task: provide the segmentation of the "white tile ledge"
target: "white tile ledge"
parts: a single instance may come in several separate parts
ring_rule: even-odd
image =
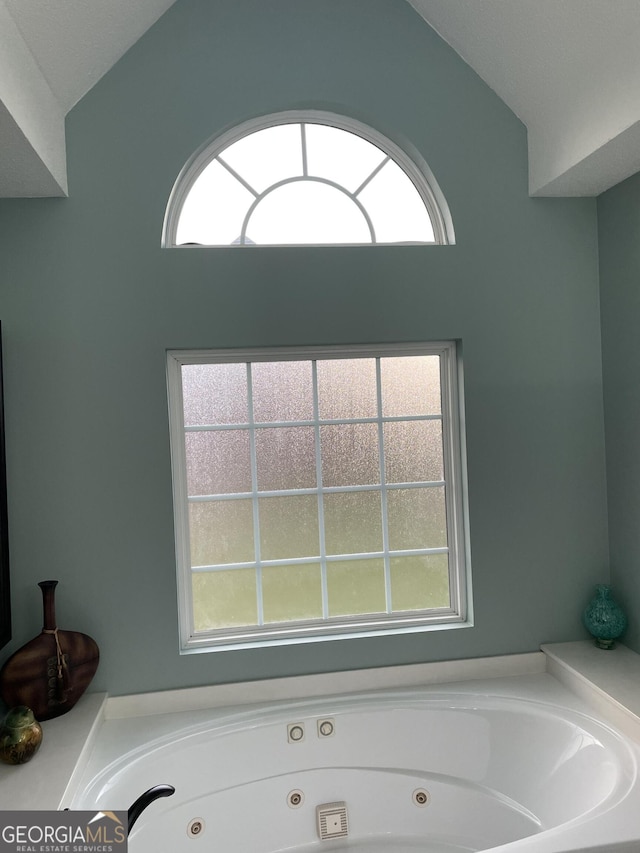
[[[540,652],[495,657],[459,660],[341,672],[201,687],[109,698],[105,693],[85,694],[70,712],[56,719],[43,722],[43,743],[37,755],[25,765],[11,766],[0,763],[0,810],[58,809],[67,804],[67,792],[71,791],[84,770],[103,720],[138,717],[187,711],[194,711],[344,693],[531,674],[545,672],[545,656]]]
[[[534,674],[545,672],[545,656],[540,652],[457,660],[290,677],[192,688],[143,694],[109,697],[105,713],[107,719],[114,719],[207,709],[318,697],[322,696],[462,681]]]
[[[591,640],[557,644],[545,644],[541,648],[547,659],[546,671],[583,700],[598,713],[632,739],[640,744],[640,655],[621,644],[610,650],[599,650]]]
[[[0,763],[0,810],[40,809],[54,810],[59,808],[68,786],[84,766],[93,745],[95,737],[103,721],[107,698],[106,693],[95,693],[82,696],[72,711],[60,717],[42,722],[43,738],[39,751],[29,763],[15,766]]]

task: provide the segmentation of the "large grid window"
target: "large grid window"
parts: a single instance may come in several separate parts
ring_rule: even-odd
[[[459,385],[455,343],[417,345],[239,352],[169,352],[168,365],[182,643],[184,649],[207,646],[219,648],[265,642],[285,642],[339,635],[422,629],[430,625],[465,621],[467,578]]]

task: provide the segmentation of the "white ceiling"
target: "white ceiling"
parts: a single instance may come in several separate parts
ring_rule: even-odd
[[[409,0],[410,3],[487,83],[521,119],[528,129],[530,192],[534,195],[597,195],[640,169],[640,2],[636,0]]]
[[[515,112],[528,128],[530,190],[533,195],[596,195],[640,169],[640,0],[407,0],[419,14],[430,24]],[[167,0],[0,0],[0,197],[65,195],[67,190],[64,127],[65,114],[175,1]]]
[[[64,130],[64,118],[69,111],[176,0],[29,0],[0,0],[0,197],[65,195],[67,190]]]

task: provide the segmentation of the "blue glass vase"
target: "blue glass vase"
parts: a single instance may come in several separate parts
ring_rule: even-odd
[[[611,596],[611,587],[604,584],[596,585],[596,591],[594,596],[583,613],[583,622],[586,628],[595,639],[595,644],[601,649],[611,649],[615,647],[615,640],[621,636],[627,626],[627,619],[622,609]]]

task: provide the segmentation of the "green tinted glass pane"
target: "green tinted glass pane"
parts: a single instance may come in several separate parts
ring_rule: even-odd
[[[306,488],[314,488],[316,484],[315,430],[311,427],[282,427],[258,429],[255,436],[256,446],[258,490],[263,491]]]
[[[253,531],[253,515],[252,502],[247,500],[192,502],[189,507],[191,566],[200,566],[253,561],[255,557]]]
[[[439,608],[448,608],[450,604],[448,561],[448,554],[395,557],[390,559],[392,607],[394,612],[400,611]]]
[[[252,391],[254,415],[254,422],[294,421],[309,420],[313,419],[313,399],[312,366],[311,361],[293,361],[289,362],[256,362],[252,364]]]
[[[322,482],[325,487],[356,485],[374,485],[380,483],[380,472],[378,430],[376,424],[341,424],[320,427],[320,434],[322,457]]]
[[[233,364],[208,364],[182,365],[182,372],[184,422],[186,426],[240,423],[248,423],[247,367],[243,363]]]
[[[330,616],[356,615],[385,612],[386,608],[384,561],[379,559],[330,562],[327,565],[327,585]]]
[[[376,552],[381,551],[383,546],[382,533],[381,498],[379,491],[365,491],[327,494],[323,497],[325,529],[325,541],[326,553],[332,555]]]
[[[442,436],[441,420],[384,423],[383,427],[385,458],[385,475],[387,483],[403,483],[433,481],[440,481],[444,479]]]
[[[446,516],[444,487],[389,490],[387,495],[389,543],[390,550],[405,550],[410,549],[443,547],[447,545],[446,532]]]
[[[200,495],[226,494],[251,491],[250,445],[248,432],[244,430],[225,430],[219,431],[187,432],[185,438],[187,473],[187,487],[189,496]]]
[[[382,413],[384,417],[439,414],[441,411],[440,374],[440,356],[407,356],[381,358]]]
[[[192,574],[192,583],[194,618],[195,631],[203,631],[221,628],[257,624],[256,576],[254,569],[237,569]]]
[[[267,497],[258,499],[260,524],[261,556],[263,560],[282,559],[319,555],[318,506],[316,495],[297,495],[282,497]]]
[[[342,359],[334,360],[328,359],[317,361],[319,413],[321,419],[337,419],[377,417],[376,359]]]
[[[280,622],[292,620],[317,619],[322,618],[322,590],[321,573],[319,564],[264,567],[262,573],[263,609],[265,622]]]

